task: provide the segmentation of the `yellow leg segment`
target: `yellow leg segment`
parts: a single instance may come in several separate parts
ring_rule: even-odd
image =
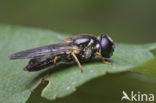
[[[105,61],[102,55],[98,52],[96,52],[95,55],[100,57],[101,58],[103,63],[105,64],[112,65],[112,63]]]
[[[82,73],[83,71],[82,67],[78,59],[74,53],[73,51],[72,53],[71,53],[79,67],[81,71]]]
[[[56,68],[56,63],[58,59],[59,61],[59,57],[57,56],[55,56],[53,63],[54,61],[54,68]]]

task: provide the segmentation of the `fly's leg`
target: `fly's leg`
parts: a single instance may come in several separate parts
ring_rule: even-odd
[[[81,65],[78,59],[74,53],[73,51],[72,53],[71,53],[79,67],[81,72],[83,72],[82,66]]]
[[[56,70],[56,63],[58,59],[59,61],[59,57],[57,56],[55,56],[53,63],[54,63],[54,67]]]
[[[53,61],[54,67],[55,70],[56,68],[56,63],[58,59],[59,61],[59,57],[57,56],[55,56]],[[48,71],[45,76],[42,77],[41,82],[44,82],[45,78],[48,77],[51,71],[51,69],[49,70]]]
[[[99,52],[95,52],[95,56],[99,56],[102,60],[103,63],[106,64],[111,65],[112,67],[112,63],[105,61],[103,57]]]

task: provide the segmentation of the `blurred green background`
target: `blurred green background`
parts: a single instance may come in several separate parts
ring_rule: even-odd
[[[156,42],[156,0],[43,0],[0,0],[0,23],[3,24],[19,25],[29,27],[37,27],[49,29],[66,34],[71,34],[73,35],[83,33],[96,34],[94,35],[103,34],[109,34],[116,42],[133,43],[143,43]],[[147,76],[135,73],[129,72],[125,72],[127,73],[122,73],[110,75],[96,79],[77,89],[79,90],[73,94],[62,99],[58,99],[52,102],[58,102],[66,103],[64,102],[73,103],[71,102],[82,103],[90,102],[92,103],[99,102],[116,103],[121,102],[122,91],[124,90],[128,92],[132,90],[136,92],[139,91],[143,93],[152,93],[156,94],[155,88],[156,84],[155,80]],[[28,103],[36,102],[41,103],[49,103],[50,101],[39,97],[39,90],[32,94],[28,101]],[[145,63],[145,68],[156,66],[151,63],[147,63],[147,66]],[[150,62],[156,62],[156,58],[154,60]]]

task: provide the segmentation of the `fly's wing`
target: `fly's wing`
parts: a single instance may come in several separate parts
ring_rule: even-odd
[[[60,43],[58,44],[54,44],[46,46],[36,48],[32,49],[19,52],[15,53],[10,56],[10,59],[19,59],[34,58],[39,58],[48,56],[52,55],[56,55],[61,54],[65,52],[69,52],[75,50],[79,50],[79,48],[77,46],[68,44]]]

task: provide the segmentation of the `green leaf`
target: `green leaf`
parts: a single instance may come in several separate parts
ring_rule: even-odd
[[[28,62],[28,60],[12,60],[14,61],[9,60],[9,55],[15,52],[23,50],[41,46],[61,42],[65,38],[70,35],[61,34],[48,30],[44,30],[33,28],[27,28],[12,26],[4,25],[0,25],[0,51],[1,49],[0,58],[0,64],[1,62],[0,69],[1,69],[0,76],[0,82],[1,80],[0,89],[0,102],[7,103],[25,103],[29,97],[31,93],[33,88],[35,87],[47,70],[47,69],[41,71],[35,72],[28,72],[22,70]],[[154,55],[149,51],[156,48],[156,43],[149,44],[145,45],[137,45],[123,44],[117,43],[117,47],[112,58],[108,59],[114,65],[111,66],[104,64],[97,58],[90,62],[85,64],[82,64],[84,71],[82,74],[76,64],[57,64],[57,70],[53,72],[49,75],[49,83],[46,87],[42,92],[42,96],[48,99],[53,100],[58,97],[63,97],[75,91],[77,87],[94,78],[101,76],[106,75],[106,73],[114,73],[132,70],[137,72],[141,72],[147,74],[156,78],[155,74],[156,70],[152,69],[144,70],[144,72],[141,71],[144,69],[139,69],[136,67],[140,67],[148,61],[154,60]]]

